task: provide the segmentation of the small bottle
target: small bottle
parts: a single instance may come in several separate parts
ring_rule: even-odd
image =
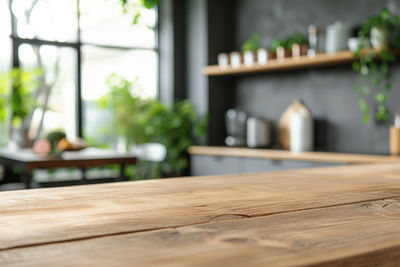
[[[309,57],[313,57],[316,55],[318,47],[318,43],[317,28],[315,25],[309,25],[308,30],[309,46],[308,55]]]

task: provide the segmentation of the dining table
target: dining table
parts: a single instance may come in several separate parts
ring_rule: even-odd
[[[187,177],[64,187],[0,192],[0,266],[201,266],[400,266],[400,163],[381,163],[296,170],[195,177]]]
[[[120,169],[120,174],[117,180],[126,180],[125,173],[124,174],[126,165],[135,165],[137,161],[137,156],[131,153],[114,151],[114,150],[95,148],[87,148],[77,151],[66,151],[60,154],[50,155],[38,155],[30,148],[24,149],[0,149],[0,165],[13,169],[17,168],[19,175],[19,180],[24,184],[26,189],[31,189],[34,171],[40,169],[71,168],[79,168],[82,174],[82,183],[87,182],[86,173],[86,169],[93,167],[101,167],[111,165],[119,165]]]

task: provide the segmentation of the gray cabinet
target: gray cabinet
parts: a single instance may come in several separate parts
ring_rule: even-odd
[[[274,160],[263,158],[230,157],[224,156],[193,155],[192,155],[191,156],[191,171],[193,176],[215,175],[226,174],[260,172],[284,170],[301,169],[320,167],[346,165],[342,163],[335,163],[315,162],[287,160]]]

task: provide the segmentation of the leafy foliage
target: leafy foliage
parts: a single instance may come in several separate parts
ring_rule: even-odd
[[[399,17],[393,14],[386,8],[384,8],[380,13],[380,14],[373,16],[366,21],[362,26],[360,31],[360,35],[363,37],[369,37],[372,28],[375,27],[379,29],[386,29],[390,31],[393,31],[399,23]]]
[[[272,43],[272,49],[275,53],[278,47],[283,47],[291,52],[293,44],[297,44],[302,45],[304,44],[309,45],[308,38],[306,35],[300,33],[296,33],[294,34],[289,36],[285,38],[279,38],[275,39]]]
[[[142,11],[145,9],[151,9],[157,6],[159,2],[159,0],[120,0],[120,3],[125,13],[129,13],[128,12],[133,14],[133,24],[138,24],[141,16]]]
[[[114,124],[115,133],[124,137],[129,145],[140,144],[151,142],[157,142],[166,146],[167,150],[167,156],[166,160],[160,167],[160,171],[167,176],[175,176],[182,175],[188,166],[187,151],[188,147],[192,145],[194,137],[204,136],[206,132],[207,117],[197,118],[195,112],[193,105],[187,100],[180,101],[176,102],[170,107],[155,99],[142,99],[136,93],[140,88],[135,80],[133,83],[114,74],[109,77],[107,82],[111,91],[102,98],[99,103],[104,108],[111,108],[114,112]]]
[[[242,47],[242,51],[257,51],[261,46],[260,42],[261,40],[261,36],[259,33],[255,33],[251,38],[244,43]]]
[[[19,127],[27,116],[28,117],[37,106],[37,101],[33,94],[40,85],[40,77],[42,73],[41,69],[26,70],[15,68],[9,72],[3,73],[0,74],[0,120],[4,123],[9,118],[14,127]]]
[[[368,124],[370,120],[370,113],[371,111],[369,103],[374,102],[377,106],[374,117],[376,121],[384,122],[390,120],[389,111],[386,106],[387,98],[387,94],[392,88],[390,68],[390,64],[396,61],[396,57],[392,50],[400,49],[400,17],[390,13],[388,9],[383,9],[380,14],[372,17],[362,26],[359,35],[361,39],[360,45],[358,49],[353,55],[360,60],[353,63],[353,69],[361,75],[358,83],[352,87],[358,96],[358,104],[363,116],[363,123]],[[379,50],[370,49],[367,45],[371,30],[373,27],[388,31],[389,37],[389,41],[388,48],[383,48]],[[372,99],[369,99],[370,95],[374,95]]]

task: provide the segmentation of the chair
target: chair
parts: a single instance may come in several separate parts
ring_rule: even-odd
[[[130,153],[136,155],[138,159],[137,164],[137,173],[138,177],[142,177],[145,179],[149,179],[154,178],[156,170],[157,164],[165,160],[167,152],[167,150],[165,146],[159,143],[148,143],[136,146],[135,146],[130,149]]]

